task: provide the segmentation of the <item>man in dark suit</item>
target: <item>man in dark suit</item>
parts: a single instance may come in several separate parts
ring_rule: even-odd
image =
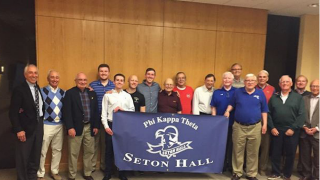
[[[24,70],[24,74],[26,81],[22,83],[14,89],[12,95],[9,116],[13,127],[13,131],[17,136],[16,146],[15,153],[15,157],[17,173],[17,180],[37,180],[37,171],[39,167],[41,151],[43,135],[43,119],[42,121],[44,111],[43,106],[43,99],[41,95],[39,86],[37,85],[38,75],[38,70],[36,66],[32,64],[26,66]]]
[[[299,147],[300,159],[302,167],[302,176],[299,180],[310,180],[319,179],[319,80],[315,80],[310,83],[311,94],[303,97],[305,103],[305,107],[307,116],[306,120],[300,135],[300,145]],[[313,163],[312,160],[312,153],[313,155]]]
[[[92,160],[94,153],[94,138],[93,136],[97,134],[100,126],[99,118],[98,105],[97,97],[95,91],[89,91],[87,87],[87,76],[83,73],[78,73],[75,80],[76,86],[72,88],[67,91],[64,100],[63,115],[66,127],[68,131],[68,155],[69,179],[75,179],[77,171],[77,161],[82,141],[84,150],[83,154],[84,174],[84,178],[87,180],[93,180],[91,175],[92,171]]]

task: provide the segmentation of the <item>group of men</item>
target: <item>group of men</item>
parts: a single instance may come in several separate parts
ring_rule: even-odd
[[[16,163],[18,180],[44,179],[45,170],[44,165],[49,144],[52,148],[51,175],[53,179],[60,180],[59,169],[63,139],[64,123],[68,136],[68,179],[75,179],[77,172],[77,163],[81,145],[83,145],[83,177],[87,180],[93,180],[91,174],[96,170],[98,149],[102,150],[100,167],[106,172],[103,180],[107,180],[111,178],[113,163],[112,131],[113,113],[120,111],[132,111],[152,113],[162,112],[201,115],[223,115],[229,118],[228,136],[224,169],[233,172],[232,180],[239,180],[245,173],[248,180],[255,180],[258,173],[266,176],[270,153],[271,159],[272,171],[268,179],[272,180],[282,178],[286,180],[290,180],[297,146],[299,144],[300,155],[298,169],[301,175],[301,180],[308,180],[319,179],[319,80],[313,80],[310,84],[311,92],[306,91],[307,80],[306,76],[299,76],[296,80],[297,89],[292,91],[292,79],[286,74],[279,79],[280,92],[275,94],[275,88],[267,83],[269,75],[267,71],[263,70],[259,72],[258,77],[253,74],[246,74],[245,79],[241,78],[242,66],[238,63],[231,65],[231,72],[224,72],[221,89],[214,90],[215,76],[211,73],[204,78],[204,85],[197,88],[193,91],[191,87],[186,85],[186,75],[183,71],[176,73],[175,82],[170,78],[165,80],[163,91],[155,81],[156,71],[152,68],[148,68],[145,73],[145,78],[140,85],[137,75],[131,75],[128,79],[129,87],[124,90],[125,78],[124,74],[115,74],[113,81],[109,79],[110,67],[106,64],[99,65],[98,70],[99,79],[88,84],[88,79],[84,73],[78,73],[75,78],[76,86],[66,91],[58,88],[60,77],[58,71],[50,70],[47,77],[48,85],[42,88],[37,85],[38,75],[38,68],[34,65],[27,65],[24,70],[26,81],[14,89],[12,96],[10,111],[10,118],[14,132],[17,136],[16,147]],[[126,172],[119,170],[119,179],[126,180]],[[281,170],[281,156],[284,156],[284,165]]]

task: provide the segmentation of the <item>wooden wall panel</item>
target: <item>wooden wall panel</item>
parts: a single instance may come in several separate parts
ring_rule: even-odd
[[[163,26],[163,12],[164,0],[111,0],[107,0],[105,6],[105,21],[110,22],[114,22],[134,24],[152,25],[159,26]]]
[[[61,17],[68,18],[83,19],[90,20],[103,21],[104,17],[104,4],[108,1],[100,0],[36,0],[36,15],[41,16]]]
[[[238,32],[249,33],[266,34],[267,18],[267,12],[268,11],[264,10],[245,8],[235,7],[223,6],[219,6],[218,9],[218,17],[217,30],[220,31]]]
[[[214,73],[215,52],[216,44],[216,32],[214,31],[193,30],[189,29],[169,28],[165,28],[164,39],[164,51],[163,68],[162,79],[164,80],[167,78],[173,78],[177,72],[182,71],[186,72],[187,78],[187,83],[194,88],[203,84],[205,76],[210,73]]]
[[[149,26],[133,25],[125,24],[109,23],[105,23],[105,57],[106,63],[111,66],[111,74],[110,79],[117,73],[123,73],[127,77],[133,74],[138,75],[140,83],[144,79],[144,75],[146,68],[151,67],[155,68],[157,73],[161,75],[162,65],[162,55],[163,33],[163,28],[159,27]],[[156,76],[156,81],[161,81],[160,77]]]
[[[38,17],[37,26],[38,64],[41,77],[39,81],[41,86],[47,84],[45,77],[49,69],[54,69],[60,72],[61,79],[60,86],[62,88],[67,89],[73,86],[76,73],[83,72],[87,74],[89,81],[96,79],[96,68],[99,64],[104,62],[104,47],[103,49],[104,41],[104,35],[103,33],[104,29],[103,22],[88,21],[82,20],[65,19],[48,17]]]
[[[237,62],[241,64],[243,68],[242,73],[242,77],[245,77],[246,74],[251,73],[257,74],[261,70],[263,69],[264,65],[264,59],[265,47],[266,35],[252,34],[239,33],[225,32],[217,32],[216,56],[215,71],[217,78],[217,84],[221,84],[222,74],[226,71],[230,71],[230,67],[232,64]]]
[[[196,3],[176,1],[171,0],[167,0],[166,2],[165,0],[165,14],[164,12],[165,20],[164,25],[170,27],[188,28],[197,29],[216,30],[217,16],[217,8],[218,6],[210,4]]]

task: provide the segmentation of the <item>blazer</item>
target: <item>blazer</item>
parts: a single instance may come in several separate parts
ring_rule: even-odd
[[[305,105],[306,112],[307,116],[305,121],[304,126],[307,126],[309,128],[313,128],[317,126],[319,127],[319,100],[318,103],[316,105],[315,109],[312,115],[310,113],[310,100],[312,96],[311,94],[309,95],[303,97],[303,98]],[[303,129],[302,130],[300,134],[300,137],[303,138],[307,137],[307,135]],[[315,139],[319,139],[319,132],[317,132],[313,135]],[[310,124],[310,117],[312,117],[311,122]]]
[[[84,118],[84,113],[82,104],[79,92],[81,91],[78,87],[74,87],[68,90],[67,89],[63,102],[63,106],[62,110],[63,114],[63,122],[65,123],[67,130],[74,128],[76,132],[76,136],[81,136],[83,132],[84,124],[83,122]],[[91,136],[94,136],[93,129],[94,128],[100,128],[100,121],[99,114],[97,97],[95,92],[91,91],[87,88],[84,90],[87,91],[90,101],[90,118],[91,132]]]
[[[24,81],[14,89],[12,94],[10,107],[9,114],[9,118],[11,122],[12,126],[13,133],[17,133],[21,131],[25,131],[26,135],[27,138],[34,133],[38,123],[36,106],[34,101],[32,93],[28,84],[26,81]],[[43,114],[44,112],[44,104],[42,108]],[[40,87],[36,84],[38,88],[40,92]],[[41,99],[43,100],[42,94],[38,93],[41,95]]]

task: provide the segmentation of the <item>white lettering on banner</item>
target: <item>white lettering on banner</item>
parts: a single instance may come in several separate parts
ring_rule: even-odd
[[[159,161],[155,160],[151,161],[151,160],[134,157],[134,155],[130,153],[126,153],[123,159],[125,161],[130,162],[141,165],[148,166],[150,165],[154,167],[169,167],[169,161]],[[196,161],[190,161],[187,159],[176,159],[176,163],[175,167],[179,168],[180,167],[184,168],[189,167],[194,167],[207,165],[213,163],[213,161],[208,158],[204,159],[206,160],[200,159]]]
[[[195,123],[184,117],[181,117],[181,119],[173,117],[165,117],[159,116],[161,117],[156,117],[156,121],[153,117],[151,120],[147,120],[143,122],[144,127],[146,128],[150,126],[155,125],[157,123],[168,123],[166,124],[180,123],[184,124],[194,129],[194,130],[198,130],[198,125]]]

